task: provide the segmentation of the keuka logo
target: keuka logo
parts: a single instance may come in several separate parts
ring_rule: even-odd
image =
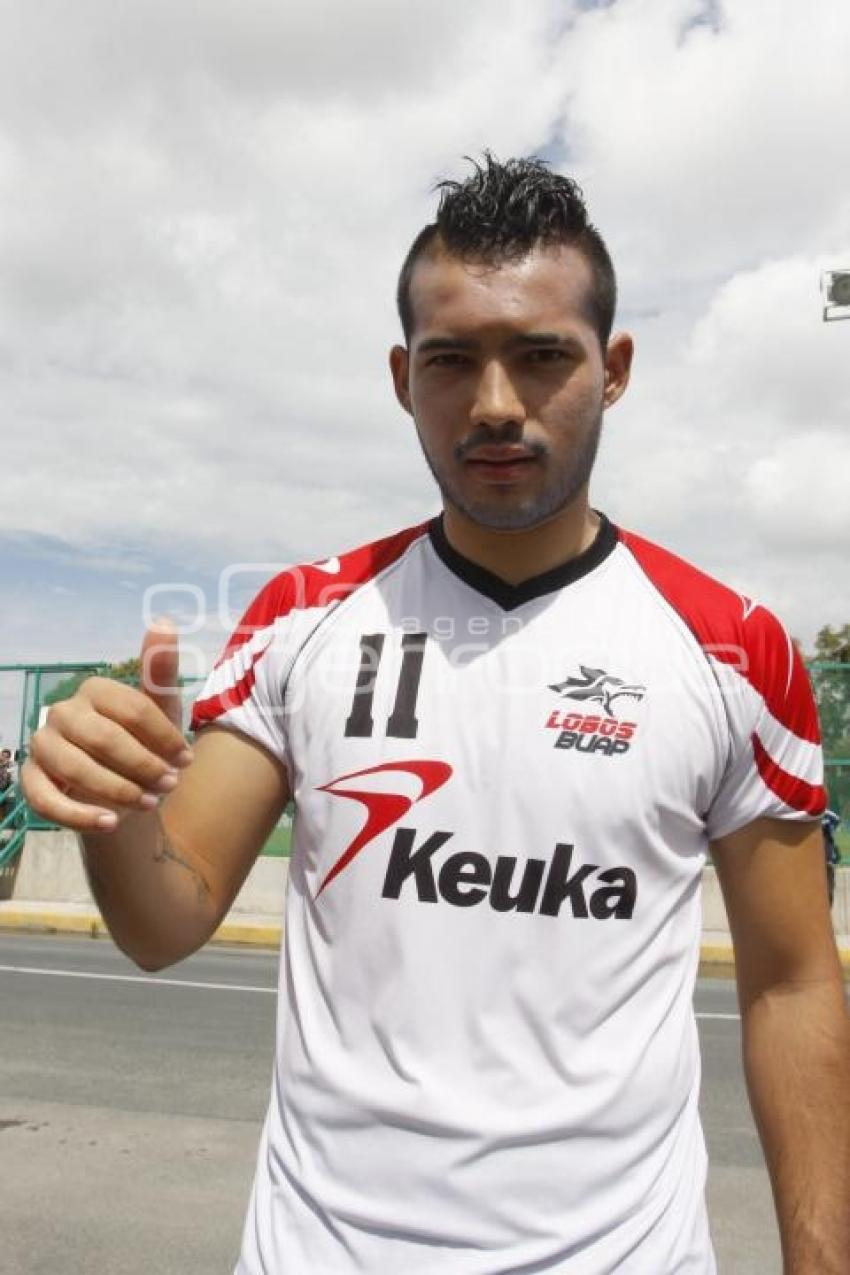
[[[547,729],[559,730],[554,747],[584,753],[594,753],[606,756],[616,756],[628,752],[638,727],[637,722],[620,720],[616,715],[614,704],[621,699],[639,702],[646,695],[646,686],[635,683],[629,683],[601,669],[580,665],[580,677],[571,676],[559,683],[549,685],[549,689],[566,698],[586,703],[599,703],[604,710],[604,714],[552,711],[546,722]]]
[[[637,878],[633,870],[623,865],[600,870],[599,865],[574,862],[574,845],[557,842],[549,861],[530,857],[521,865],[517,857],[499,854],[494,860],[480,853],[459,851],[449,855],[438,867],[437,857],[455,834],[449,831],[436,830],[416,845],[417,829],[402,826],[395,831],[381,894],[388,901],[411,897],[421,903],[445,903],[458,908],[474,907],[488,900],[493,911],[500,913],[519,912],[558,917],[564,909],[577,919],[631,919],[637,899]],[[445,762],[412,760],[386,763],[340,777],[317,790],[360,802],[368,809],[365,825],[323,879],[315,898],[351,863],[360,851],[405,815],[413,806],[443,786],[452,775],[452,768]],[[417,796],[344,787],[351,781],[386,773],[415,778],[421,786]]]
[[[482,853],[458,852],[447,857],[437,871],[433,860],[455,834],[437,830],[415,847],[416,830],[403,826],[396,831],[382,893],[385,899],[398,900],[404,892],[422,903],[434,904],[442,901],[458,908],[475,907],[487,901],[494,912],[523,912],[558,918],[564,908],[575,919],[632,919],[637,897],[637,879],[634,870],[621,866],[600,870],[598,865],[573,862],[574,846],[557,842],[550,861],[529,857],[518,873],[518,858],[498,855],[494,863]]]
[[[326,875],[317,891],[316,898],[366,845],[404,816],[413,805],[427,797],[448,781],[452,774],[452,768],[447,763],[436,761],[405,760],[385,763],[345,775],[320,786],[318,790],[359,802],[367,808],[367,819],[361,830]],[[368,789],[341,787],[351,781],[383,773],[412,776],[418,780],[421,786],[418,796],[411,797],[395,792],[381,792]]]

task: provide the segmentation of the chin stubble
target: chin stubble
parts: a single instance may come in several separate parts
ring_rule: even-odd
[[[535,495],[515,505],[509,506],[495,502],[474,502],[466,499],[451,480],[435,465],[424,444],[421,434],[417,432],[426,462],[444,499],[479,526],[494,530],[514,531],[530,529],[548,520],[572,502],[588,482],[595,462],[601,436],[602,413],[588,431],[579,448],[571,452],[562,470],[549,478]],[[500,439],[489,433],[485,436],[466,441],[455,450],[459,461],[478,444],[517,441],[513,438]],[[536,449],[544,463],[551,463],[549,450],[539,444]]]

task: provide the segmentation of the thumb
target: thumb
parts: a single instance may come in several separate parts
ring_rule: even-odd
[[[179,636],[173,624],[167,618],[157,618],[145,632],[140,653],[141,677],[140,685],[145,694],[152,700],[178,729],[182,729],[182,701],[179,689]]]

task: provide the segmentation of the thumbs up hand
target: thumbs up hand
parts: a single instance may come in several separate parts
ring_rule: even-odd
[[[45,725],[31,737],[30,756],[21,773],[21,784],[29,805],[46,819],[79,831],[111,832],[128,812],[154,809],[163,795],[177,786],[180,771],[191,763],[192,755],[181,733],[181,702],[178,677],[179,641],[176,631],[168,621],[157,621],[144,635],[141,651],[141,686],[138,690],[107,678],[89,677],[71,698],[50,707]]]
[[[145,632],[141,649],[141,686],[146,695],[179,731],[182,723],[182,703],[179,691],[179,636],[170,621],[159,619]]]

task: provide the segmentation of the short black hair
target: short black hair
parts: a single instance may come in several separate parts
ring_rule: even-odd
[[[582,191],[573,179],[553,172],[547,162],[534,156],[501,162],[486,150],[481,163],[469,158],[474,170],[465,181],[442,180],[434,187],[441,192],[436,220],[421,230],[408,251],[398,279],[397,305],[405,340],[409,343],[414,324],[410,287],[415,264],[437,238],[452,256],[492,264],[520,260],[537,245],[569,244],[581,251],[591,268],[593,283],[587,303],[603,349],[607,346],[613,323],[617,297],[616,275],[603,238],[589,220]]]

